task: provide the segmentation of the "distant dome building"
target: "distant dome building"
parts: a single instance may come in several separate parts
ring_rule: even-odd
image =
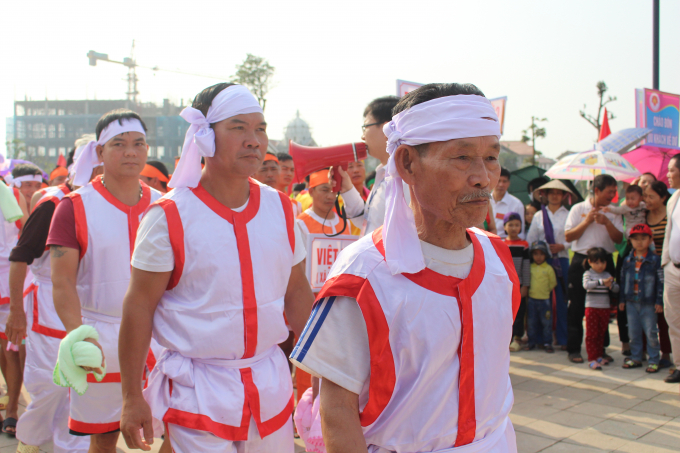
[[[272,152],[288,152],[289,142],[291,140],[296,143],[305,146],[318,146],[314,139],[312,138],[309,124],[301,118],[298,110],[294,119],[290,121],[284,129],[284,138],[281,140],[270,139],[268,150]]]

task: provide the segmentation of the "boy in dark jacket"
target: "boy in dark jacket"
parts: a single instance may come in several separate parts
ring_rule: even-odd
[[[624,361],[623,368],[636,368],[642,366],[643,343],[642,339],[643,333],[647,340],[647,352],[649,356],[648,366],[646,372],[655,374],[659,369],[660,349],[657,324],[657,313],[663,313],[663,271],[660,264],[660,258],[649,250],[652,239],[652,232],[649,226],[645,224],[637,224],[631,229],[629,237],[633,250],[624,260],[621,274],[620,285],[621,289],[619,309],[627,311],[628,326],[632,355]]]

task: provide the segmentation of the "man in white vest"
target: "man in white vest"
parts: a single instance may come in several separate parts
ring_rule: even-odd
[[[250,178],[262,164],[268,142],[262,109],[251,93],[243,86],[223,83],[204,89],[180,115],[190,123],[181,158],[169,185],[174,189],[149,210],[141,224],[132,261],[132,279],[125,299],[121,329],[120,356],[124,398],[121,430],[129,447],[150,450],[152,416],[165,422],[167,440],[175,453],[257,451],[276,453],[294,452],[292,420],[293,391],[288,362],[278,345],[288,337],[283,311],[296,334],[300,336],[314,299],[304,271],[305,249],[294,221],[291,203],[286,195]],[[143,371],[145,356],[152,335],[165,349],[157,363],[144,394],[135,383]],[[205,168],[201,172],[200,157],[205,157]]]
[[[71,434],[90,436],[90,453],[114,453],[119,435],[122,399],[118,358],[118,338],[122,313],[123,299],[130,277],[130,261],[139,223],[147,207],[162,195],[138,180],[147,158],[146,127],[137,113],[126,110],[114,110],[104,115],[98,122],[96,128],[96,139],[85,146],[74,166],[74,185],[82,187],[62,198],[54,213],[47,242],[50,252],[54,306],[67,334],[84,324],[93,327],[99,335],[99,340],[86,339],[102,350],[106,374],[100,382],[89,373],[87,391],[82,395],[70,391],[70,414],[68,426]],[[89,182],[93,168],[103,161],[104,174]],[[143,376],[140,372],[135,384],[141,391]]]
[[[515,434],[508,416],[514,401],[509,376],[509,352],[507,346],[520,297],[519,283],[509,250],[498,237],[472,227],[481,223],[487,213],[489,197],[499,178],[499,122],[491,105],[475,85],[429,84],[409,93],[395,106],[393,120],[384,127],[390,156],[386,171],[386,210],[384,226],[341,252],[318,299],[311,316],[291,358],[296,365],[321,378],[320,407],[325,445],[329,453],[427,452],[494,453],[516,452]],[[410,192],[411,206],[405,202],[402,179]]]

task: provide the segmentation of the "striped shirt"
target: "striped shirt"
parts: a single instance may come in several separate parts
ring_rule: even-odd
[[[531,273],[530,262],[528,252],[529,245],[527,241],[521,240],[516,240],[512,241],[506,238],[504,241],[510,250],[513,261],[521,286],[530,286],[531,278]]]
[[[648,225],[651,229],[653,233],[653,241],[655,248],[655,253],[661,257],[667,221],[667,214],[660,222],[654,225],[648,223]]]

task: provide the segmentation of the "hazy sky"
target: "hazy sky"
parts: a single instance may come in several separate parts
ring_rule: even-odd
[[[132,39],[136,39],[136,61],[141,65],[228,77],[249,52],[266,58],[277,69],[265,112],[270,138],[278,140],[297,110],[311,124],[313,136],[321,146],[359,140],[364,106],[375,97],[396,93],[396,79],[424,82],[468,82],[476,84],[488,97],[508,96],[504,140],[518,140],[533,115],[547,118],[547,138],[539,141],[536,147],[552,157],[566,150],[591,149],[597,131],[578,116],[585,103],[589,112],[596,112],[596,82],[604,79],[618,100],[609,106],[618,118],[611,123],[612,131],[635,126],[634,89],[652,86],[652,0],[436,1],[274,1],[244,2],[167,0],[163,2],[117,0],[108,2],[76,1],[3,2],[0,15],[0,136],[4,142],[5,117],[12,116],[14,99],[124,99],[126,67],[104,62],[90,68],[86,55],[91,49],[118,60],[129,55]],[[661,90],[680,94],[680,0],[661,0]],[[216,80],[138,69],[141,101],[187,100]]]

